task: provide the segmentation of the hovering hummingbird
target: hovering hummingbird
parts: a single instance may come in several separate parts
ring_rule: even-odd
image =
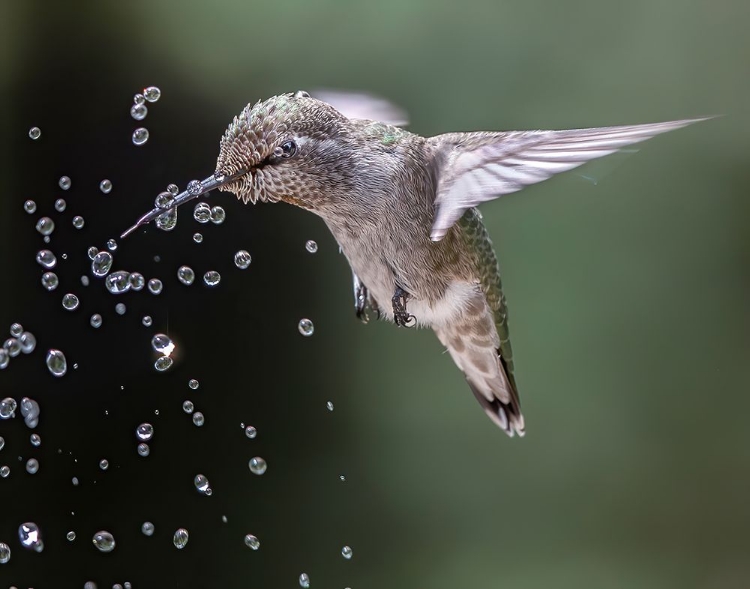
[[[302,90],[248,105],[229,125],[222,139],[215,173],[201,182],[195,181],[168,206],[172,209],[214,189],[232,192],[245,203],[284,201],[315,213],[325,221],[352,268],[356,316],[367,322],[367,308],[401,326],[430,326],[464,374],[473,393],[491,419],[510,436],[525,434],[515,377],[508,328],[508,314],[495,252],[476,206],[651,137],[705,119],[692,119],[650,124],[570,130],[448,133],[427,138],[403,130],[405,115],[388,103],[369,96],[334,93],[314,98]],[[166,212],[158,207],[142,217],[123,237]]]

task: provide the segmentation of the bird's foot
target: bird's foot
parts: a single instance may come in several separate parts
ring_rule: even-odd
[[[406,306],[409,294],[399,287],[396,287],[395,293],[392,299],[394,321],[397,326],[410,328],[416,324],[416,317],[413,315],[407,312]]]
[[[367,288],[365,285],[360,283],[357,287],[355,293],[355,310],[357,318],[365,324],[369,322],[369,317],[367,313],[367,309],[369,293]]]

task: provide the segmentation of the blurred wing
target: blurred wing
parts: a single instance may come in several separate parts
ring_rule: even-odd
[[[322,89],[311,93],[312,97],[329,104],[350,119],[366,119],[402,127],[408,125],[408,117],[406,111],[382,98],[366,93],[346,92]]]
[[[436,162],[439,169],[439,180],[435,203],[436,212],[430,239],[439,241],[466,210],[483,202],[520,190],[524,187],[547,179],[555,174],[575,168],[590,160],[608,155],[625,146],[640,142],[655,136],[705,119],[691,119],[651,124],[556,131],[515,131],[500,133],[459,133],[436,136],[429,140],[434,143]]]

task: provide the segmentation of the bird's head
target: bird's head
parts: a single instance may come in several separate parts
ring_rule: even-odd
[[[341,187],[342,176],[331,172],[342,168],[346,158],[342,151],[342,136],[346,135],[348,119],[329,104],[310,97],[306,92],[298,91],[273,97],[246,107],[229,125],[221,141],[215,176],[228,179],[219,186],[219,190],[233,192],[246,203],[283,201],[310,209],[316,209]]]

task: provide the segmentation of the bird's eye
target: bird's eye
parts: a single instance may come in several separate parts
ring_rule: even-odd
[[[290,140],[285,142],[279,146],[274,149],[274,156],[279,157],[287,158],[291,157],[296,154],[297,148],[295,142]]]

